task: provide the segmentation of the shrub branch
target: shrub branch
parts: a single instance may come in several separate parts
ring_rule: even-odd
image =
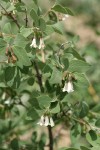
[[[17,20],[12,14],[7,12],[5,8],[0,4],[1,8],[5,11],[5,15],[10,17],[12,19],[19,29],[20,29],[20,26]]]

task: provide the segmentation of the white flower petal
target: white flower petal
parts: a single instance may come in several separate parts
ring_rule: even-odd
[[[66,83],[64,87],[62,90],[64,93],[66,90]]]
[[[62,21],[65,21],[67,19],[64,17],[63,16]]]
[[[30,46],[31,47],[37,48],[35,47],[37,47],[36,43],[36,39],[34,37]]]
[[[70,16],[67,14],[64,16],[67,18]]]
[[[5,104],[9,106],[11,105],[11,98],[10,97],[6,100],[5,100],[4,104]]]
[[[45,121],[44,123],[45,119],[46,118],[42,115],[39,122],[37,124],[41,125],[40,126],[44,125]]]
[[[68,85],[67,90],[68,94],[69,93],[74,91],[73,87],[73,83],[70,81],[69,80],[67,87]]]
[[[67,14],[65,15],[63,15],[62,21],[64,21],[70,16]]]
[[[41,49],[41,45],[39,45],[39,49]]]
[[[49,120],[48,116],[45,116],[45,121],[44,125],[47,126],[49,125]]]
[[[51,116],[50,119],[50,124],[52,128],[54,126],[54,122]]]
[[[39,50],[40,49],[44,49],[45,45],[43,39],[44,38],[40,38]]]
[[[72,81],[68,81],[68,83],[65,83],[65,85],[63,89],[62,90],[63,92],[67,91],[69,93],[74,91],[73,85]]]

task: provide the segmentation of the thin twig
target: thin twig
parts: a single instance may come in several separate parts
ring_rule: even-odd
[[[64,48],[64,45],[67,45],[73,43],[71,41],[67,41],[67,42],[61,44],[59,49],[57,53],[58,57],[60,54],[60,50]]]
[[[1,8],[8,14],[8,13],[4,7],[0,4]]]
[[[25,14],[26,16],[24,20],[25,20],[25,27],[29,26],[28,25],[28,20],[27,13],[27,9],[25,9]]]
[[[70,109],[69,107],[67,111],[63,111],[62,109],[62,113],[64,113],[61,115],[66,116],[75,121],[83,125],[85,125],[89,127],[90,127],[91,130],[92,128],[92,126],[88,123],[89,122],[83,119],[77,118],[76,117],[71,115],[72,116],[68,116],[68,114],[67,114]],[[78,102],[77,102],[73,105],[75,106],[80,103]]]
[[[39,71],[37,63],[34,61],[33,64],[34,62],[34,66],[36,73],[36,77],[37,75],[38,82],[41,92],[43,92],[44,91],[42,83],[42,76]]]
[[[8,13],[4,7],[0,4],[1,8],[5,11],[6,14],[5,15],[10,17],[12,19],[19,29],[20,29],[20,27],[19,23],[18,23],[16,18],[10,13]]]
[[[13,37],[15,38],[17,36],[13,34],[8,34],[0,32],[0,36],[3,37],[1,36]]]

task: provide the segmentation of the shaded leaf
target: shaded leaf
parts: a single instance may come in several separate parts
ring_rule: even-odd
[[[58,12],[65,14],[67,14],[67,13],[66,9],[62,6],[60,5],[56,5],[52,7],[52,9]]]
[[[81,128],[80,124],[78,124],[74,125],[71,129],[70,136],[71,134],[71,139],[72,143],[76,143],[80,137],[81,135]]]
[[[37,98],[38,102],[40,107],[43,108],[45,108],[49,106],[51,101],[53,100],[47,95],[43,95],[38,97]]]
[[[62,58],[62,62],[64,66],[64,70],[67,70],[69,66],[69,62],[67,58],[63,57]]]
[[[48,15],[49,17],[49,22],[48,20],[47,24],[52,24],[50,25],[57,23],[57,16],[55,12],[53,11],[49,11]]]
[[[83,61],[79,60],[73,60],[69,62],[69,66],[68,70],[72,72],[77,72],[81,73],[82,72],[86,72],[90,67],[91,66],[87,63]]]
[[[74,82],[75,85],[80,88],[88,88],[89,86],[89,81],[87,79],[86,75],[81,73],[76,73],[75,71],[74,75],[76,80],[76,82]]]
[[[6,82],[7,82],[13,79],[15,74],[15,66],[13,67],[8,66],[5,71],[5,78]]]
[[[11,24],[10,23],[6,23],[3,28],[3,33],[10,34],[12,34]]]
[[[60,112],[60,107],[58,102],[56,101],[54,102],[52,102],[50,108],[51,112],[55,114],[56,113]]]
[[[39,26],[39,21],[38,16],[33,8],[30,12],[30,15],[34,21],[35,25],[38,26]]]
[[[11,141],[11,145],[10,143],[12,150],[19,150],[19,147],[18,140],[19,139],[15,138]]]
[[[49,80],[51,84],[58,84],[56,83],[60,84],[62,79],[62,74],[58,69],[54,68],[51,76],[50,80]]]
[[[17,56],[18,60],[16,63],[19,67],[23,68],[23,64],[25,66],[27,66],[31,65],[31,63],[28,57],[26,52],[22,47],[16,46],[12,49],[14,50],[14,54]]]
[[[56,5],[51,8],[56,11],[64,14],[68,14],[73,16],[74,14],[73,13],[69,8],[61,6],[62,5]]]
[[[20,46],[20,47],[24,48],[28,42],[25,37],[18,33],[14,41],[14,45],[16,46]]]
[[[31,87],[34,83],[34,78],[32,77],[30,77],[27,82]]]
[[[0,56],[1,54],[4,58],[5,55],[7,43],[1,38],[0,39]],[[0,60],[1,62],[1,58]]]
[[[35,121],[39,119],[40,117],[38,111],[38,110],[33,107],[34,108],[29,109],[28,114],[27,112],[27,116],[31,117],[32,120]]]
[[[65,148],[61,148],[58,150],[77,150],[79,149],[73,148],[67,148],[63,147]]]
[[[80,146],[81,150],[91,150],[89,148],[82,146]]]
[[[88,105],[84,100],[81,105],[81,110],[79,116],[80,114],[80,118],[86,117],[85,116],[88,114],[89,110],[89,106]]]
[[[96,121],[95,125],[98,127],[100,127],[100,118]]]
[[[39,18],[39,26],[41,30],[41,31],[45,31],[46,29],[46,24],[44,19],[43,18]]]
[[[28,28],[22,27],[20,30],[21,36],[22,34],[25,38],[28,37],[32,32],[33,34],[33,29],[32,28]]]
[[[91,130],[86,134],[86,138],[89,143],[93,146],[98,147],[96,146],[100,146],[100,140],[97,135],[95,131]]]
[[[68,48],[64,50],[66,54],[67,53],[70,53],[76,58],[84,61],[84,58],[81,57],[77,51],[73,48]]]

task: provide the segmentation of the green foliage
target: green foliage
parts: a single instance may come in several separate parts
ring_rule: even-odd
[[[77,72],[81,73],[85,72],[89,69],[90,65],[83,61],[79,60],[72,60],[69,65],[69,69],[68,70],[72,72]]]
[[[61,13],[65,14],[74,15],[73,13],[69,8],[61,6],[62,5],[55,5],[51,8],[54,10]]]
[[[31,64],[29,57],[28,57],[26,52],[24,48],[23,50],[23,48],[18,46],[14,46],[13,50],[14,48],[14,52],[18,59],[18,62],[15,64],[18,66],[22,68],[24,67],[22,66],[30,66]]]
[[[56,68],[54,68],[50,79],[50,83],[52,84],[56,84],[61,83],[62,77],[62,73]]]
[[[78,124],[74,125],[71,129],[71,139],[72,143],[76,143],[79,138],[80,138],[81,134],[81,126]]]
[[[54,139],[52,139],[52,128],[54,125],[62,126],[66,131],[66,126],[70,133],[71,146],[67,147],[57,148],[60,150],[97,150],[100,146],[100,137],[98,133],[100,132],[100,114],[99,116],[100,109],[97,105],[93,108],[93,104],[87,101],[93,98],[88,94],[90,92],[94,99],[97,99],[96,91],[92,87],[91,82],[86,75],[90,71],[91,77],[94,73],[93,71],[95,67],[88,63],[83,56],[85,56],[84,50],[78,52],[76,44],[79,40],[79,36],[75,36],[70,38],[68,37],[69,33],[65,32],[63,20],[67,21],[68,16],[74,16],[74,13],[59,0],[48,2],[48,7],[41,3],[41,0],[22,1],[20,0],[1,0],[0,5],[1,12],[0,13],[0,150],[43,150],[47,146],[51,146],[50,150],[56,149],[56,147],[60,133],[56,136],[54,132]],[[38,126],[48,126],[48,136],[46,130],[41,130],[43,127]],[[94,56],[94,46],[91,54]],[[86,52],[90,55],[90,51],[88,51],[89,46]],[[95,57],[95,61],[98,57],[98,53]],[[99,70],[96,76],[99,77]],[[99,64],[95,65],[99,68]],[[50,144],[47,143],[50,139]]]

